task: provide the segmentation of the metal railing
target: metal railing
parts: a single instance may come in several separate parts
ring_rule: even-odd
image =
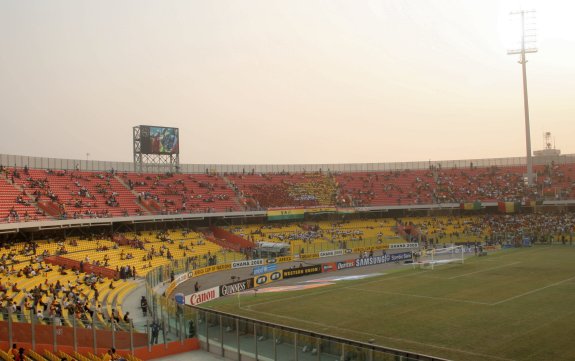
[[[445,359],[375,345],[364,342],[355,341],[251,319],[239,316],[201,308],[197,308],[196,328],[197,336],[207,351],[235,360],[281,360],[311,361],[334,360],[382,361],[441,360]]]
[[[148,347],[148,338],[146,334],[136,332],[131,323],[126,324],[121,330],[119,326],[113,324],[103,323],[95,318],[91,320],[85,319],[77,319],[73,314],[71,317],[59,316],[44,317],[40,318],[36,316],[32,310],[14,310],[10,307],[6,307],[2,313],[2,321],[0,321],[0,332],[10,344],[17,343],[29,343],[34,350],[37,345],[50,346],[56,352],[60,346],[71,347],[77,352],[79,347],[92,349],[95,354],[98,350],[107,349],[113,347],[120,350],[133,352],[136,348]]]

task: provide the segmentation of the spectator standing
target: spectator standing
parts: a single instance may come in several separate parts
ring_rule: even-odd
[[[17,345],[15,342],[12,346],[11,352],[10,350],[13,359],[16,359],[18,355],[18,350]]]
[[[143,314],[144,318],[145,317],[147,316],[148,304],[146,297],[143,295],[142,295],[140,303],[141,303],[141,307]]]
[[[158,343],[158,339],[160,328],[160,326],[157,320],[154,320],[154,321],[151,326],[151,344],[153,345]]]

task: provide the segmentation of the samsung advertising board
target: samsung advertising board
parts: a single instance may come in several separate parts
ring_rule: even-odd
[[[179,129],[175,128],[155,126],[140,126],[140,147],[142,153],[147,154],[179,154]]]

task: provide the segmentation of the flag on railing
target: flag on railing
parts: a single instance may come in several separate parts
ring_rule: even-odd
[[[356,209],[354,208],[342,208],[338,207],[337,209],[337,213],[340,214],[352,214],[356,213]]]
[[[473,202],[460,203],[460,208],[463,210],[478,210],[482,209],[482,204],[480,201],[477,201]]]
[[[302,208],[272,208],[267,210],[267,214],[268,220],[288,220],[303,219],[304,217],[305,208],[301,207]]]
[[[498,202],[498,208],[499,212],[506,213],[513,213],[518,212],[521,208],[521,203],[517,202]]]

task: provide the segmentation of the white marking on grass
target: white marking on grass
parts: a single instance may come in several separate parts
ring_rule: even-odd
[[[378,290],[372,290],[357,288],[351,288],[358,291],[363,291],[368,292],[385,294],[402,296],[420,298],[435,300],[442,301],[456,302],[473,304],[489,306],[493,304],[483,302],[466,300],[454,299],[450,298],[438,297],[422,295],[414,294],[407,294],[403,293],[386,291]]]
[[[570,277],[572,278],[565,279],[546,286],[541,287],[518,295],[514,296],[508,298],[491,304],[492,306],[498,305],[529,295],[546,289],[552,287],[559,285],[563,283],[568,282],[575,279],[575,277]]]
[[[501,268],[507,267],[521,263],[522,262],[517,261],[517,262],[510,263],[505,265],[498,266],[484,269],[459,275],[447,278],[445,278],[451,280],[457,278],[484,272]]]
[[[506,361],[514,361],[514,360],[497,356],[484,354],[475,352],[442,346],[396,337],[387,336],[378,334],[370,333],[343,328],[319,322],[296,318],[275,313],[271,313],[249,309],[243,307],[239,307],[246,311],[269,316],[276,318],[281,318],[292,321],[310,324],[321,328],[325,331],[332,330],[337,330],[360,335],[364,338],[381,338],[403,343],[412,344],[459,353],[481,357],[485,359],[490,359]],[[386,347],[383,344],[382,347]]]
[[[288,300],[304,298],[312,296],[319,295],[332,292],[337,291],[344,289],[350,289],[355,286],[351,285],[350,286],[338,287],[333,287],[323,291],[324,292],[312,292],[290,297],[282,298],[255,303],[247,306],[248,307],[263,305],[276,302]],[[401,273],[401,275],[395,277],[391,276],[379,279],[373,281],[363,282],[362,285],[370,284],[375,283],[381,282],[384,280],[396,279],[426,274],[426,272],[420,272],[422,273],[417,272],[413,273],[409,272],[411,273],[405,274]]]
[[[306,293],[295,296],[283,298],[279,298],[274,300],[270,300],[262,302],[254,303],[250,305],[246,306],[246,309],[251,310],[251,307],[256,306],[268,304],[278,302],[282,302],[287,300],[291,300],[308,297],[316,295],[319,295],[331,292],[342,289],[340,288],[332,288],[322,292],[312,293]]]

